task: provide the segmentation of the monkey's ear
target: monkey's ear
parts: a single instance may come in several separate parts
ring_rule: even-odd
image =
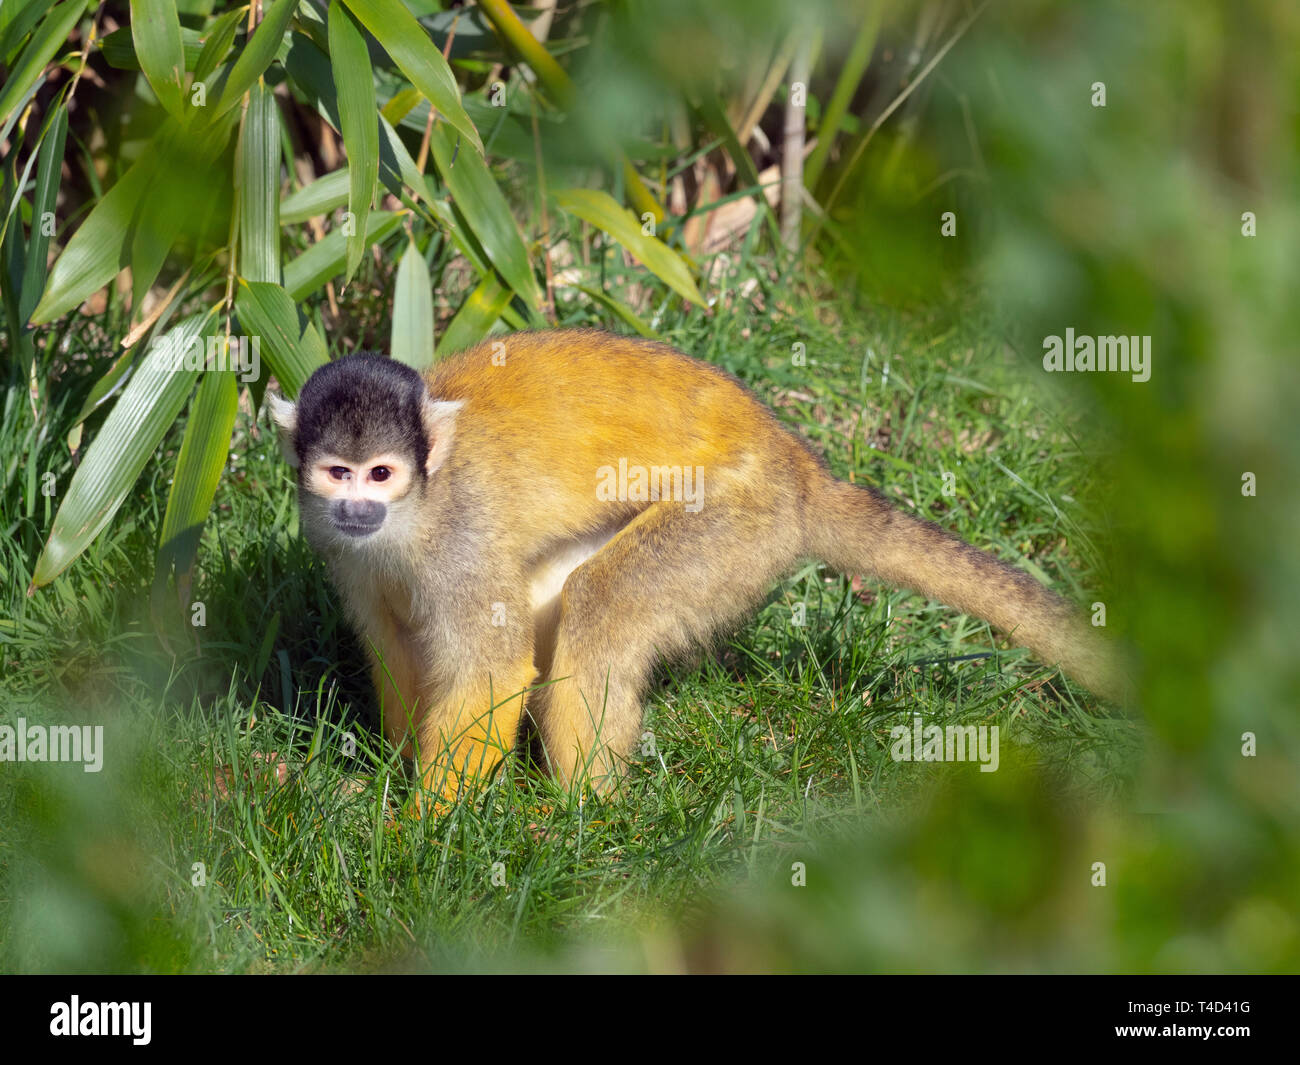
[[[277,427],[280,445],[285,459],[291,467],[297,468],[299,462],[295,447],[295,442],[297,427],[297,415],[296,404],[268,391],[266,395],[271,416]]]
[[[463,401],[440,401],[430,397],[425,400],[422,412],[422,419],[429,446],[429,450],[426,459],[426,472],[431,475],[444,464],[449,455],[454,437],[456,417],[463,406]]]

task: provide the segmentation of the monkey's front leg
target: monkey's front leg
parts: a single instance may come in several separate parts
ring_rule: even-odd
[[[462,602],[458,609],[445,611],[437,646],[432,649],[433,673],[421,692],[416,741],[416,753],[424,792],[451,802],[486,779],[515,744],[527,693],[535,677],[531,619],[526,604],[485,598],[480,602]]]

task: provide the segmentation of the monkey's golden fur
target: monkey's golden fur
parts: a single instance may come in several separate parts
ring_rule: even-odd
[[[436,365],[424,378],[434,399],[464,404],[436,433],[443,462],[428,479],[420,528],[371,569],[335,559],[334,572],[353,620],[378,655],[375,668],[386,732],[398,744],[416,738],[425,782],[447,796],[488,772],[515,741],[526,705],[556,776],[570,783],[589,776],[609,783],[640,735],[643,693],[654,662],[700,644],[743,619],[777,582],[809,558],[916,591],[986,620],[1100,694],[1117,693],[1106,647],[1072,607],[1033,578],[891,506],[874,491],[841,482],[753,396],[727,374],[660,344],[588,331],[526,332],[483,344]],[[678,500],[611,502],[597,497],[597,471],[622,460],[643,467],[701,467],[704,505],[692,513]]]

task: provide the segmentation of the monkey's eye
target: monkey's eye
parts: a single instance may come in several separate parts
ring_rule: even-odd
[[[383,482],[390,478],[392,472],[389,467],[380,465],[373,468],[370,475],[372,479],[377,482]]]
[[[347,467],[337,466],[331,466],[327,471],[330,478],[335,481],[341,481],[345,480],[350,476],[351,472]]]

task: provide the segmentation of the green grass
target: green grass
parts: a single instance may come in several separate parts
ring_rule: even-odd
[[[169,591],[151,593],[152,563],[166,486],[152,464],[106,534],[51,587],[24,594],[55,501],[30,495],[31,473],[70,477],[64,434],[90,379],[81,348],[100,358],[114,322],[76,320],[53,394],[60,399],[35,447],[22,382],[11,382],[0,448],[9,458],[3,497],[0,719],[105,725],[105,768],[4,764],[0,776],[0,970],[278,971],[364,969],[944,968],[1090,965],[1092,946],[1034,934],[1060,902],[1062,869],[1085,844],[1074,811],[1104,809],[1131,786],[1141,746],[1139,727],[1005,644],[983,624],[917,597],[808,566],[776,589],[752,621],[699,663],[664,669],[647,700],[643,754],[618,798],[575,805],[513,759],[484,792],[440,819],[412,820],[400,812],[412,789],[400,760],[375,731],[364,663],[320,566],[298,535],[292,482],[267,424],[241,411],[229,465],[200,552],[194,595],[207,616],[197,628]],[[901,505],[1020,565],[1080,602],[1105,601],[1107,541],[1086,412],[1068,412],[970,297],[922,311],[887,311],[780,288],[761,274],[750,304],[731,286],[712,315],[665,310],[657,324],[664,338],[739,375],[827,457],[837,475],[875,484]],[[892,762],[888,730],[916,714],[933,723],[999,724],[1003,770]],[[561,324],[594,324],[589,311],[560,299]],[[793,862],[810,866],[808,889],[790,887]],[[953,842],[954,825],[972,834],[978,857]],[[807,366],[791,362],[794,344],[805,344]]]

